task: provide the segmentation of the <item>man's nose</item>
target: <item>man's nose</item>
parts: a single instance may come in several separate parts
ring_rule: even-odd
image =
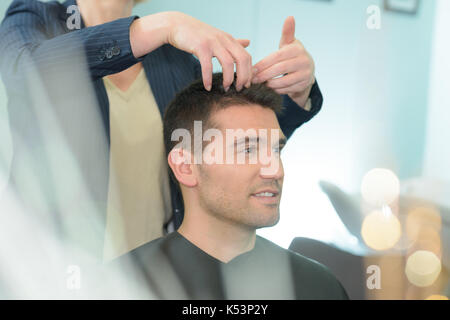
[[[274,180],[282,179],[284,176],[284,171],[281,159],[278,157],[271,157],[271,160],[269,164],[261,166],[260,171],[260,176],[265,179],[276,179]]]

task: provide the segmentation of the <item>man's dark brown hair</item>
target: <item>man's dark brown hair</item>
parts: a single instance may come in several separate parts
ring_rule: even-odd
[[[282,97],[272,89],[263,84],[252,84],[249,89],[244,87],[239,93],[235,87],[235,80],[226,93],[223,87],[223,76],[221,72],[213,74],[211,91],[207,91],[204,87],[202,79],[197,80],[176,95],[167,108],[163,117],[164,139],[166,154],[167,157],[173,147],[177,145],[180,141],[171,141],[171,136],[174,130],[182,128],[188,130],[193,138],[194,121],[202,121],[202,126],[203,132],[214,126],[210,118],[214,112],[232,105],[251,105],[255,104],[273,110],[278,116],[282,111]]]

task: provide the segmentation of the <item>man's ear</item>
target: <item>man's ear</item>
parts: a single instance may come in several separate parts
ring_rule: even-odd
[[[195,187],[197,184],[197,179],[194,173],[193,166],[193,157],[191,153],[183,149],[179,148],[175,148],[170,151],[168,158],[168,164],[172,170],[175,176],[179,183],[188,187]]]

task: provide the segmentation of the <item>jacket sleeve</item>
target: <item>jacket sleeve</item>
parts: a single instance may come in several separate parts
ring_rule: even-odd
[[[132,53],[129,36],[129,29],[131,24],[137,17],[135,16],[121,19],[100,25],[71,31],[66,28],[64,19],[58,19],[58,15],[49,10],[51,4],[44,3],[32,0],[14,0],[8,9],[0,28],[0,46],[3,51],[0,57],[0,70],[6,83],[13,81],[21,81],[28,67],[32,65],[42,71],[60,66],[70,62],[70,57],[76,52],[84,51],[88,68],[93,81],[104,76],[123,71],[144,58],[136,59]],[[67,33],[63,34],[52,34],[62,22]],[[55,21],[45,22],[53,14]]]
[[[285,136],[289,138],[298,127],[307,122],[317,114],[320,110],[322,106],[323,102],[323,98],[319,87],[316,81],[313,85],[309,97],[311,100],[311,110],[307,111],[298,105],[287,95],[283,95],[283,105],[284,109],[282,114],[278,118],[280,126]]]

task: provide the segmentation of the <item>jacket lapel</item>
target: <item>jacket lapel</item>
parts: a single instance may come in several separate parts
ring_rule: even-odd
[[[147,55],[143,61],[143,64],[147,78],[161,114],[162,117],[166,107],[175,94],[174,80],[172,75],[170,63],[166,56],[165,45],[147,54]]]

